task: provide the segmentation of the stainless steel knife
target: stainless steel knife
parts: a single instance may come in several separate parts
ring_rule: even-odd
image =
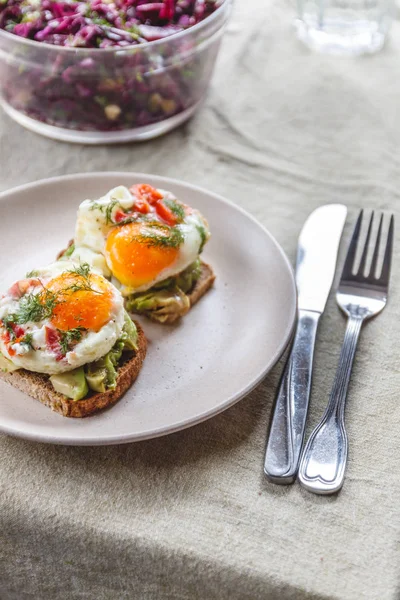
[[[291,352],[283,373],[273,415],[265,457],[264,472],[269,480],[278,484],[291,484],[296,478],[304,436],[311,386],[314,349],[319,318],[324,311],[327,299],[333,282],[339,245],[348,209],[339,203],[320,207],[311,214],[305,223],[299,237],[296,270],[296,282],[298,294],[298,321]]]

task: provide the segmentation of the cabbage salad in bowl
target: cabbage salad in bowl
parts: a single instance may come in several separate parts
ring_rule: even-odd
[[[3,0],[0,5],[0,99],[5,111],[22,124],[40,133],[69,141],[96,143],[150,138],[169,130],[190,116],[204,95],[210,79],[224,26],[230,11],[231,0],[164,0],[158,3],[142,0]]]

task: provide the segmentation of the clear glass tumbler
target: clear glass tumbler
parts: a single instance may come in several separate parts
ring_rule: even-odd
[[[375,52],[382,48],[389,29],[394,8],[394,0],[298,0],[298,11],[297,28],[298,36],[302,41],[315,50],[331,54],[356,55]]]

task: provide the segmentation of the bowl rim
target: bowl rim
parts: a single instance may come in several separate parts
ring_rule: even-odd
[[[213,13],[194,25],[188,28],[161,39],[128,46],[114,46],[106,48],[91,48],[60,46],[34,40],[17,35],[0,28],[0,37],[17,44],[20,43],[29,47],[42,47],[57,52],[68,52],[78,54],[92,54],[93,52],[100,54],[118,53],[122,55],[133,50],[138,51],[138,49],[151,47],[156,49],[157,46],[166,43],[170,40],[176,40],[184,37],[192,32],[198,32],[210,25],[220,16],[227,12],[224,22],[221,26],[225,23],[229,15],[233,0],[223,0],[221,4]]]

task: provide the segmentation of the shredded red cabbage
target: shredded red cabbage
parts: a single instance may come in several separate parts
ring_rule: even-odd
[[[55,126],[83,131],[103,131],[130,130],[158,123],[194,107],[203,97],[207,88],[219,46],[220,34],[228,14],[229,0],[165,0],[161,2],[150,2],[146,0],[64,0],[0,0],[0,27],[16,35],[8,36],[0,35],[0,94],[5,104],[34,119]],[[212,14],[221,4],[221,10],[210,26],[199,29],[192,26]],[[28,46],[19,42],[17,35],[38,42]],[[171,35],[184,30],[185,34],[180,37]],[[157,45],[144,43],[161,39]],[[98,51],[109,46],[110,52]]]
[[[64,1],[42,0],[4,0],[0,2],[0,28],[22,37],[59,46],[83,47],[88,48],[134,45],[163,38],[193,26],[211,14],[221,2],[220,0],[164,0],[160,2],[149,2],[145,0],[68,0]]]

